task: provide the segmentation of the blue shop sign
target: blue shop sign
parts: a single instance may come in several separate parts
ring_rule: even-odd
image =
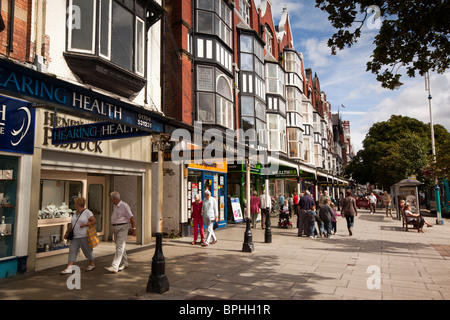
[[[33,154],[34,150],[35,117],[35,110],[30,103],[0,96],[0,151],[22,153],[29,154]]]
[[[63,144],[79,142],[125,138],[147,135],[149,133],[129,126],[111,122],[101,122],[99,123],[95,123],[82,125],[53,128],[52,131],[52,144]]]
[[[0,59],[0,91],[17,97],[31,100],[35,102],[49,103],[58,108],[78,114],[101,119],[131,126],[138,129],[149,132],[163,132],[164,127],[163,122],[163,118],[157,114],[138,106],[130,104],[59,79],[37,71]]]

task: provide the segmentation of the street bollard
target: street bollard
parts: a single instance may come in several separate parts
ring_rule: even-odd
[[[271,225],[270,214],[270,210],[267,210],[266,216],[265,229],[265,243],[272,243],[272,238]]]
[[[154,255],[152,259],[152,269],[147,286],[147,292],[152,293],[159,293],[161,294],[169,290],[169,283],[166,275],[165,274],[165,259],[162,250],[162,241],[163,233],[156,233],[156,244],[155,251]]]
[[[242,249],[242,252],[250,252],[250,253],[254,251],[254,245],[252,239],[252,234],[250,226],[250,218],[247,218],[246,221],[246,230],[244,236],[244,241]]]

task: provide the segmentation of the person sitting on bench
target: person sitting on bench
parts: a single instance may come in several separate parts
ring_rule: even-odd
[[[407,220],[408,221],[412,221],[414,220],[418,222],[419,223],[418,228],[419,228],[419,232],[424,232],[423,228],[426,223],[427,227],[432,227],[432,225],[427,222],[419,213],[415,214],[411,212],[411,205],[407,203],[405,207],[405,216]]]

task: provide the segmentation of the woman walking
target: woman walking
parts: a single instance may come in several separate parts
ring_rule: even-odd
[[[79,197],[74,200],[76,211],[72,217],[72,221],[63,238],[66,239],[73,229],[73,237],[70,244],[68,262],[67,268],[60,272],[63,274],[71,274],[73,271],[72,266],[76,260],[80,248],[89,262],[88,267],[84,270],[89,271],[95,269],[94,260],[94,256],[93,249],[89,248],[87,233],[89,226],[96,224],[96,220],[93,214],[90,210],[85,208],[86,198]]]
[[[253,191],[253,195],[250,199],[250,207],[251,217],[252,227],[255,228],[256,228],[257,220],[260,208],[260,200],[258,196],[257,195],[257,191]]]
[[[357,216],[357,212],[356,203],[355,199],[352,196],[351,190],[347,190],[345,194],[346,195],[343,201],[341,212],[343,218],[344,216],[347,222],[347,226],[349,233],[350,236],[354,235],[353,234],[354,217]]]
[[[202,208],[203,204],[200,198],[200,194],[196,194],[194,197],[194,201],[192,203],[192,214],[191,219],[193,220],[194,236],[194,240],[191,245],[195,245],[197,241],[199,231],[200,229],[201,242],[202,244],[205,240],[204,231],[204,227],[202,215]]]

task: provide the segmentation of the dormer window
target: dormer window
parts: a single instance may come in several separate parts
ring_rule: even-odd
[[[266,26],[265,29],[264,35],[264,39],[266,43],[265,50],[266,48],[266,52],[271,54],[272,56],[273,54],[273,35],[270,29]]]
[[[239,0],[239,13],[245,23],[250,26],[250,4],[248,0]]]

